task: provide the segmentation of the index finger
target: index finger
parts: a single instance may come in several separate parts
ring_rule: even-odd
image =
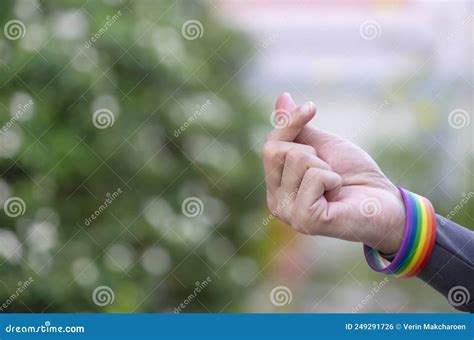
[[[292,142],[296,137],[304,126],[314,117],[316,111],[314,103],[309,102],[300,107],[296,107],[296,106],[288,93],[283,93],[278,99],[276,105],[276,109],[272,114],[272,123],[275,128],[268,136],[268,141],[272,140]]]

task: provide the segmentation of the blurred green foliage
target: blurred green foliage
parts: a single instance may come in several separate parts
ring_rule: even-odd
[[[259,117],[239,87],[237,74],[248,50],[246,40],[217,21],[203,3],[184,1],[62,1],[20,2],[11,0],[1,2],[0,23],[2,27],[10,20],[20,18],[26,28],[25,37],[17,40],[0,39],[0,112],[3,123],[12,118],[12,97],[24,104],[30,99],[34,102],[31,118],[25,114],[2,135],[11,142],[0,160],[0,172],[12,195],[22,198],[27,206],[24,215],[16,218],[0,215],[2,229],[12,231],[19,241],[19,257],[2,258],[0,300],[5,302],[15,290],[18,282],[32,277],[34,281],[8,308],[7,312],[82,312],[86,311],[135,312],[170,311],[192,293],[196,283],[211,278],[212,282],[185,311],[218,311],[225,307],[238,308],[244,287],[231,271],[234,265],[256,264],[245,256],[266,247],[248,239],[248,229],[242,227],[242,216],[263,210],[262,182],[259,156],[252,148]],[[203,202],[203,215],[189,219],[181,213],[181,202],[194,195]],[[110,286],[115,296],[114,302],[103,307],[97,306],[92,299],[93,290],[100,285]],[[104,129],[95,128],[92,114],[100,108],[112,111],[113,125]],[[199,20],[203,29],[202,36],[189,40],[182,35],[182,26],[189,20]],[[84,221],[104,203],[108,195],[120,189],[122,193],[89,225]],[[209,100],[209,106],[177,137],[173,134]],[[98,32],[102,32],[94,43],[86,42]],[[109,19],[116,22],[101,30]]]

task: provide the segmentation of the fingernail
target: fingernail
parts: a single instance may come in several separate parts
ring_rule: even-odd
[[[302,106],[300,110],[303,114],[308,115],[314,112],[314,110],[315,106],[313,102],[307,102]]]
[[[286,92],[285,92],[281,95],[285,97],[286,97],[286,98],[290,103],[294,103],[293,99],[290,93]]]

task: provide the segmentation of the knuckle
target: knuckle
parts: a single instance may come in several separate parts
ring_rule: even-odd
[[[308,145],[303,145],[305,152],[307,152],[307,153],[312,155],[317,156],[317,154],[316,150],[312,147]]]
[[[334,218],[326,213],[322,213],[319,217],[319,218],[321,225],[326,226],[332,225],[334,221]]]
[[[286,160],[289,162],[294,163],[298,163],[303,161],[307,158],[307,154],[305,153],[301,150],[297,148],[293,148],[288,151]]]
[[[267,159],[272,159],[277,154],[278,150],[278,148],[275,142],[273,141],[267,141],[263,146],[263,157]]]
[[[310,181],[316,181],[320,179],[321,175],[321,170],[317,168],[309,168],[305,173],[304,177],[305,177]]]
[[[311,216],[314,216],[316,212],[316,206],[314,205],[309,205],[303,209],[304,213],[304,214],[308,220]]]
[[[273,214],[286,223],[291,225],[292,217],[292,207],[287,205],[289,203],[280,197],[278,200],[276,207],[272,211]]]

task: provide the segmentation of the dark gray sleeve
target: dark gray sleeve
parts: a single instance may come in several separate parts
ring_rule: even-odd
[[[448,299],[449,303],[459,310],[474,313],[474,232],[463,227],[447,219],[437,215],[436,220],[437,234],[435,244],[431,256],[426,265],[418,275],[418,277],[442,294]]]

